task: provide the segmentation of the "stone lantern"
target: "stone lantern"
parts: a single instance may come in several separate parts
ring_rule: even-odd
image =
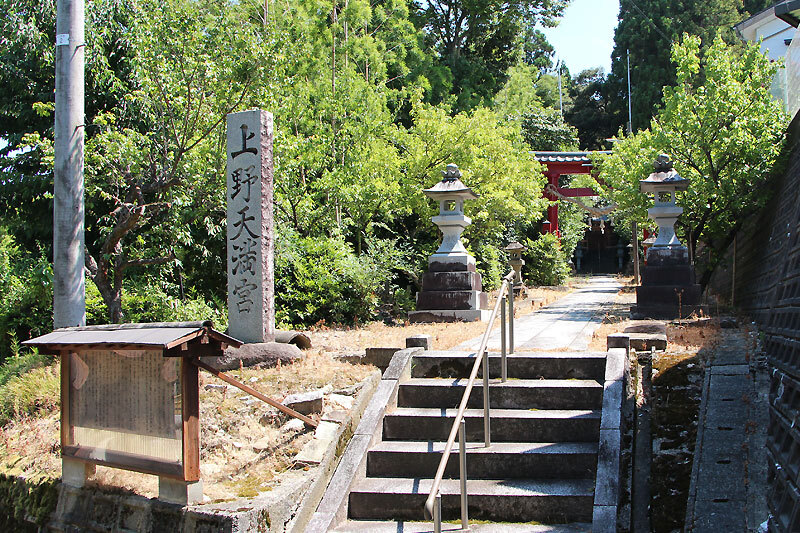
[[[661,153],[654,165],[654,171],[644,180],[640,180],[640,188],[642,192],[654,194],[655,202],[654,207],[648,209],[648,215],[658,224],[658,237],[652,245],[656,248],[672,248],[677,249],[682,247],[674,231],[674,224],[684,209],[676,205],[675,192],[687,190],[690,180],[681,177],[673,168],[672,163],[667,155]]]
[[[505,251],[509,253],[509,263],[515,272],[514,284],[515,288],[515,292],[521,292],[517,289],[521,289],[522,283],[521,268],[525,263],[522,258],[522,254],[526,249],[526,247],[517,241],[512,241],[509,245],[505,247]]]
[[[461,236],[465,228],[471,224],[471,219],[464,215],[464,200],[477,199],[478,195],[461,181],[461,174],[456,164],[449,164],[442,173],[443,177],[436,185],[423,191],[425,195],[439,203],[439,213],[431,219],[442,232],[443,237],[439,248],[428,258],[429,269],[423,276],[422,289],[417,295],[417,310],[409,314],[409,321],[414,322],[435,322],[488,320],[488,297],[482,290],[481,277],[476,268],[475,258],[468,253],[461,240]]]
[[[654,172],[640,182],[640,191],[653,194],[655,198],[654,206],[648,209],[648,215],[658,224],[658,236],[644,241],[645,255],[645,265],[642,272],[641,285],[636,288],[637,304],[631,310],[632,318],[682,318],[700,310],[700,286],[696,284],[694,271],[689,262],[688,251],[680,242],[675,234],[674,225],[684,209],[676,205],[675,192],[687,190],[690,181],[678,175],[667,155],[661,154],[654,165]]]
[[[461,174],[456,164],[448,164],[446,171],[442,172],[443,176],[442,180],[433,187],[423,191],[425,195],[439,203],[439,214],[431,219],[438,226],[443,235],[442,242],[438,249],[429,259],[429,264],[436,262],[448,263],[452,262],[461,263],[467,258],[471,259],[474,265],[474,259],[467,252],[461,241],[462,232],[471,224],[471,219],[464,215],[464,201],[470,199],[477,199],[478,195],[460,181]]]

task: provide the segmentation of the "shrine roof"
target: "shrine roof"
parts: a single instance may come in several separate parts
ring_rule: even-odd
[[[611,154],[611,151],[598,151],[576,152],[537,151],[533,153],[537,161],[544,163],[550,162],[569,163],[586,163],[591,164],[590,154]]]
[[[204,337],[208,340],[236,347],[242,345],[240,341],[213,329],[211,321],[201,322],[140,323],[138,324],[116,324],[63,328],[57,329],[50,333],[24,342],[21,344],[42,348],[47,351],[69,349],[79,347],[87,348],[154,349],[167,350],[188,342]]]

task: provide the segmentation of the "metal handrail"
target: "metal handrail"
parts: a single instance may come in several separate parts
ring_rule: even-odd
[[[440,486],[456,437],[460,435],[461,508],[462,529],[468,529],[467,505],[465,501],[466,493],[465,454],[465,445],[464,414],[479,368],[483,364],[483,374],[484,388],[483,392],[484,408],[484,442],[486,447],[490,446],[489,407],[489,380],[487,347],[490,334],[499,309],[504,309],[505,293],[509,293],[510,320],[513,328],[513,281],[516,273],[512,269],[502,280],[496,303],[489,318],[487,327],[476,355],[476,359],[464,392],[432,484],[430,493],[425,503],[425,515],[434,519],[434,532],[441,533],[441,503]],[[506,377],[505,360],[505,322],[501,334],[503,341],[502,375],[504,382]],[[510,343],[513,352],[513,336]]]

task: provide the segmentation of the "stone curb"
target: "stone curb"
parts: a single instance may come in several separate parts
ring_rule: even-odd
[[[607,353],[598,455],[598,462],[592,524],[592,531],[596,533],[611,532],[617,531],[617,517],[620,498],[621,464],[621,447],[623,426],[621,413],[623,408],[625,381],[625,369],[628,353],[625,348],[609,348]]]
[[[380,438],[382,428],[381,422],[387,409],[395,405],[400,381],[410,376],[411,361],[414,354],[422,352],[423,348],[408,348],[396,352],[392,358],[366,409],[331,478],[323,497],[311,518],[302,531],[309,533],[324,533],[336,527],[347,519],[350,488],[354,480],[365,475],[367,453],[374,441]]]
[[[320,469],[310,487],[299,504],[297,511],[287,530],[298,533],[306,531],[306,526],[311,519],[318,505],[324,496],[327,487],[335,471],[341,456],[340,452],[352,436],[368,408],[372,399],[380,384],[379,375],[377,370],[367,378],[346,421],[340,425],[335,437],[328,446],[318,467]]]
[[[712,367],[710,363],[704,370],[703,388],[701,392],[701,400],[698,412],[697,433],[695,443],[690,483],[687,500],[686,512],[684,522],[684,531],[691,532],[694,527],[694,514],[696,501],[697,483],[700,465],[700,459],[704,434],[705,424],[705,417],[710,387],[711,371]]]

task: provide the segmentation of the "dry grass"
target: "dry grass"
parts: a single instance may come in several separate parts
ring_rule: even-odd
[[[357,328],[329,328],[325,327],[313,329],[310,333],[314,346],[321,351],[337,353],[348,352],[357,352],[373,347],[405,347],[405,339],[410,336],[421,334],[431,335],[433,349],[440,350],[449,349],[467,340],[480,336],[486,330],[486,324],[481,322],[429,323],[411,324],[407,323],[398,326],[388,325],[381,322],[371,322]],[[515,316],[519,317],[535,311],[541,306],[549,304],[568,293],[568,291],[544,287],[527,289],[527,298],[515,301]],[[496,301],[496,293],[490,297],[490,308]]]
[[[211,501],[222,501],[242,497],[250,497],[272,489],[280,480],[280,474],[295,467],[294,455],[312,438],[312,431],[304,428],[290,429],[282,428],[287,418],[271,407],[232,387],[207,389],[205,385],[223,383],[214,377],[201,372],[201,474],[204,484],[204,493]],[[291,393],[322,389],[353,394],[357,385],[374,371],[374,367],[349,364],[332,359],[328,354],[315,350],[308,353],[304,359],[291,365],[267,369],[246,369],[226,373],[278,401]],[[43,475],[54,478],[60,477],[59,417],[56,409],[41,418],[16,419],[0,429],[0,471],[28,477]],[[154,476],[99,466],[89,484],[115,490],[129,491],[148,497],[157,496],[157,480]],[[323,413],[348,408],[326,397]]]
[[[719,341],[721,327],[718,320],[705,318],[687,321],[679,324],[672,323],[667,325],[667,333],[668,345],[672,351],[682,350],[685,351],[696,352],[703,348],[714,348]]]

